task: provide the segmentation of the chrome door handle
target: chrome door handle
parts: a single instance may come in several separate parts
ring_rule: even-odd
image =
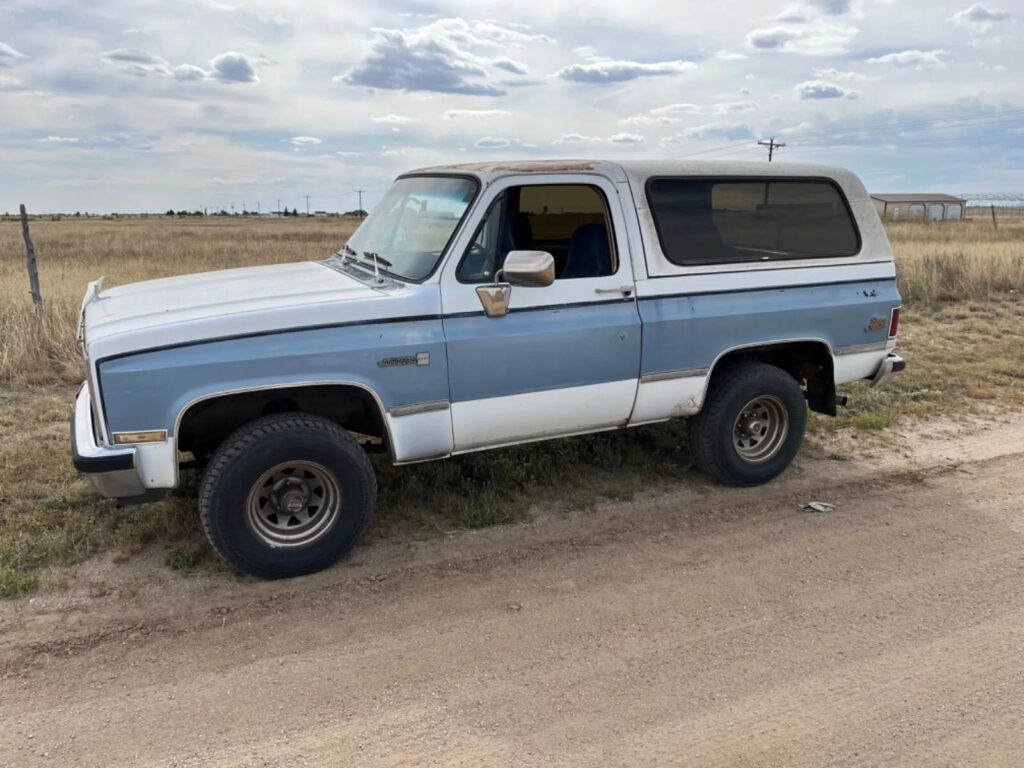
[[[621,293],[624,297],[628,297],[634,292],[634,285],[624,285],[616,288],[599,288],[595,289],[595,293],[600,294],[604,294]]]

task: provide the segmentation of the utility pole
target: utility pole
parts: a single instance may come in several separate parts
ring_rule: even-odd
[[[363,211],[362,200],[362,195],[366,190],[358,189],[354,190],[358,195],[358,201],[359,199],[358,208],[359,211]]]
[[[257,215],[260,215],[260,208],[261,202],[259,201],[257,201]]]
[[[277,213],[279,217],[281,214],[281,203],[280,199],[277,199]]]
[[[772,162],[773,156],[775,150],[786,146],[786,144],[775,141],[774,137],[770,137],[768,141],[761,140],[757,142],[760,145],[768,148],[768,161]]]
[[[309,206],[310,195],[306,194],[308,195],[304,195],[306,202],[306,213],[307,217],[308,217],[310,213]]]

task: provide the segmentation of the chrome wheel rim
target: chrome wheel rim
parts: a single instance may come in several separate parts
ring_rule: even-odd
[[[780,451],[788,432],[788,413],[783,403],[776,396],[764,395],[749,401],[741,410],[734,423],[733,434],[733,446],[739,456],[744,460],[751,463],[761,463],[769,460]]]
[[[321,465],[305,461],[293,461],[280,464],[266,471],[252,486],[247,499],[247,519],[252,530],[266,543],[274,547],[295,547],[308,545],[322,537],[333,527],[340,513],[341,503],[340,487],[333,473]]]

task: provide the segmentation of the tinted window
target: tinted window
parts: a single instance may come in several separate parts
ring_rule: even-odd
[[[815,180],[706,180],[661,178],[648,182],[648,197],[663,251],[670,262],[682,265],[801,258],[851,256],[859,251],[859,239],[848,208],[838,188],[830,182]]]

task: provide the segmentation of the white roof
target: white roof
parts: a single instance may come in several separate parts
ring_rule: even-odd
[[[635,188],[642,188],[648,178],[660,176],[808,177],[827,178],[837,182],[849,200],[868,200],[868,193],[860,180],[851,170],[825,165],[779,162],[665,159],[617,161],[601,160],[521,160],[455,164],[417,169],[409,174],[468,174],[478,177],[485,184],[502,176],[538,173],[590,173],[603,176],[618,182],[629,180]]]

